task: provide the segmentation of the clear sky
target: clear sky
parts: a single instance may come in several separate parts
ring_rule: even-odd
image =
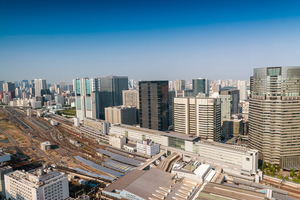
[[[252,74],[254,68],[272,66],[300,66],[300,1],[257,0],[219,1],[210,0],[204,1],[184,1],[142,0],[134,1],[124,0],[92,1],[84,0],[60,1],[0,0],[0,80],[13,81],[19,81],[23,79],[46,78],[48,83],[54,83],[64,79],[70,83],[73,78],[94,77],[113,75],[127,75],[130,79],[139,80],[165,79],[169,80],[198,78],[221,79],[248,79]]]

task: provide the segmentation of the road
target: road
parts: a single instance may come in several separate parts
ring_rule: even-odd
[[[0,128],[0,132],[6,136],[9,140],[12,145],[13,143],[13,146],[18,146],[17,142],[15,141],[13,137],[1,129]]]

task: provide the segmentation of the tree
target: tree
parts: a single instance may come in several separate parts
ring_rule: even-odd
[[[266,175],[270,175],[270,172],[268,171],[266,171]]]
[[[264,162],[263,165],[264,168],[268,167],[267,166],[266,162]]]
[[[274,166],[272,170],[275,174],[276,171],[276,168]]]
[[[274,172],[271,172],[271,176],[275,177],[274,176]]]
[[[280,170],[280,165],[277,165],[277,169],[279,173]]]
[[[272,164],[268,163],[268,168],[271,169],[271,165]]]
[[[273,164],[273,168],[276,168],[276,166],[277,165]]]
[[[290,176],[292,177],[295,176],[295,171],[293,167],[291,174],[290,172]]]
[[[279,176],[280,179],[283,179],[283,175],[281,173]]]
[[[285,180],[289,180],[288,176],[285,176]]]

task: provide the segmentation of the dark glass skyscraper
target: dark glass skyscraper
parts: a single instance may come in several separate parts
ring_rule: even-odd
[[[121,105],[123,104],[122,95],[122,90],[128,90],[128,77],[126,76],[108,76],[106,77],[101,77],[100,80],[100,119],[105,119],[105,113],[104,108],[107,107]]]
[[[157,130],[164,131],[168,130],[169,122],[169,100],[168,81],[139,81],[139,88],[140,110],[140,126],[143,128],[147,128]]]
[[[194,94],[196,97],[199,93],[203,93],[208,94],[209,92],[209,86],[208,81],[209,80],[200,78],[198,79],[194,79],[193,78],[192,83]]]

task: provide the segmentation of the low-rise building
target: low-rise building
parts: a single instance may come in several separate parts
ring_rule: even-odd
[[[212,167],[221,166],[225,172],[250,175],[251,174],[256,174],[258,167],[258,151],[256,150],[247,148],[242,146],[225,144],[206,140],[201,140],[200,137],[186,134],[182,134],[174,132],[165,132],[143,128],[125,125],[115,125],[111,125],[110,134],[118,135],[122,135],[128,138],[128,141],[139,142],[150,139],[156,143],[160,144],[160,151],[166,151],[169,156],[174,152],[179,154],[183,159],[184,161],[197,160],[206,164],[210,164]]]
[[[33,109],[40,108],[42,107],[42,102],[40,101],[33,101],[32,100],[31,105]]]
[[[113,146],[114,147],[116,147],[122,149],[126,143],[126,137],[121,135],[110,135],[109,138],[109,144]]]
[[[112,124],[123,124],[132,125],[136,124],[136,107],[121,105],[123,106],[119,106],[109,107],[105,108],[105,121],[107,121]]]
[[[44,142],[42,142],[41,145],[41,150],[45,151],[49,151],[51,148],[51,143],[48,141]]]
[[[51,125],[56,126],[58,125],[58,122],[52,119],[51,119],[50,123],[51,121]]]
[[[158,154],[160,151],[160,144],[156,143],[155,144],[152,140],[148,139],[149,140],[145,140],[141,142],[137,142],[136,148],[138,153],[140,153],[152,156],[153,155]]]
[[[98,119],[93,119],[85,118],[83,121],[84,125],[86,125],[92,127],[92,128],[100,130],[100,133],[104,134],[108,134],[109,133],[109,129],[110,123],[107,121],[102,120]]]
[[[189,179],[184,179],[180,181],[176,181],[175,175],[155,168],[150,168],[150,170],[133,170],[108,186],[102,190],[102,193],[111,197],[117,198],[141,200],[162,199],[188,199],[193,196],[197,189],[201,185],[196,182]]]
[[[36,169],[27,172],[19,171],[19,170],[5,174],[4,176],[5,180],[5,186],[6,198],[16,199],[31,200],[54,200],[52,199],[61,200],[66,200],[69,196],[69,192],[68,179],[63,172],[53,171],[50,169]]]

